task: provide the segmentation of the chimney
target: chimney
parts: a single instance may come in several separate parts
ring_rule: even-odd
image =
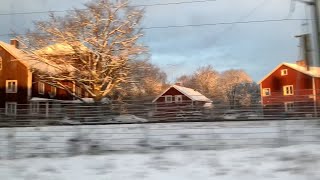
[[[19,49],[19,41],[16,39],[11,39],[10,42],[10,44],[14,46],[15,48]]]
[[[299,66],[306,68],[308,68],[308,66],[306,60],[298,60],[300,61],[296,61],[296,64]]]
[[[175,85],[180,86],[182,86],[182,82],[176,82]]]

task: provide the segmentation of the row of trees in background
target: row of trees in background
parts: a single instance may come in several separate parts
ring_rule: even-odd
[[[191,88],[196,90],[213,100],[214,103],[218,103],[227,104],[231,107],[240,106],[248,106],[258,104],[260,97],[260,92],[259,87],[244,70],[238,69],[232,69],[221,72],[221,73],[214,69],[211,65],[209,65],[198,68],[195,72],[190,75],[183,75],[177,78],[175,82],[179,82],[183,86]],[[136,61],[131,64],[131,78],[133,81],[122,85],[121,89],[114,91],[118,94],[117,98],[131,99],[150,100],[170,86],[170,85],[167,81],[167,76],[165,72],[158,67],[158,66],[147,61]]]
[[[194,89],[209,97],[216,103],[228,103],[231,107],[238,106],[247,106],[252,105],[258,103],[260,95],[259,91],[259,87],[244,70],[234,69],[224,71],[220,73],[213,68],[212,66],[208,65],[209,66],[200,67],[197,71],[190,75],[184,75],[178,78],[177,81],[182,83],[183,85]]]

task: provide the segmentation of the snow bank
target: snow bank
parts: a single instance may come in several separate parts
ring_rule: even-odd
[[[96,156],[79,156],[67,158],[38,158],[14,160],[6,160],[0,161],[0,179],[21,180],[29,179],[36,180],[89,180],[87,179],[102,180],[108,179],[117,180],[139,180],[143,179],[152,180],[210,180],[214,179],[225,180],[268,180],[272,179],[283,180],[313,180],[320,179],[319,169],[320,167],[320,145],[308,145],[306,146],[294,146],[278,148],[238,149],[218,151],[213,150],[207,151],[162,151],[154,153],[138,153],[112,154]]]
[[[112,151],[150,151],[162,149],[191,150],[229,149],[238,148],[275,147],[302,144],[318,144],[320,136],[320,127],[317,123],[317,121],[284,121],[228,122],[208,122],[186,123],[142,124],[97,125],[36,127],[16,128],[4,128],[0,129],[0,158],[4,159],[8,158],[43,157],[61,157],[83,154],[103,154]],[[126,119],[135,118],[131,116],[119,116]]]
[[[130,123],[144,122],[148,122],[148,120],[146,119],[141,118],[134,115],[127,114],[125,115],[120,115],[113,118],[113,120],[117,122]]]

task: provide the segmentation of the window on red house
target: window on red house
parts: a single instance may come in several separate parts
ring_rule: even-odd
[[[294,109],[294,103],[292,102],[285,102],[284,106],[285,104],[285,111],[288,112],[295,110]]]
[[[181,103],[182,101],[182,95],[176,95],[175,98],[175,102],[177,103]]]
[[[294,93],[293,85],[286,85],[288,86],[283,86],[283,94],[286,95],[293,95]]]
[[[271,94],[271,89],[269,88],[264,88],[263,91],[263,96],[270,96]]]
[[[288,70],[286,69],[282,69],[281,72],[281,76],[289,75],[288,74]]]
[[[165,102],[168,103],[172,103],[172,96],[170,95],[166,95],[165,98]]]
[[[38,93],[40,94],[44,94],[45,92],[45,84],[43,82],[39,82],[38,85]]]
[[[6,80],[6,93],[17,93],[17,84],[18,84],[17,80]]]

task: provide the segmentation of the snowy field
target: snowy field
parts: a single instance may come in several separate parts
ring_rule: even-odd
[[[238,122],[197,122],[193,123],[141,124],[104,125],[80,126],[63,126],[12,128],[0,128],[0,159],[17,158],[44,157],[64,157],[85,154],[91,154],[95,155],[100,154],[138,152],[150,152],[162,150],[221,150],[237,148],[247,148],[278,147],[291,145],[314,144],[319,144],[320,140],[320,128],[319,121],[313,120],[293,121],[270,121]]]
[[[281,180],[320,180],[320,145],[297,145],[277,148],[270,148],[215,150],[205,150],[201,151],[197,150],[181,151],[172,150],[172,151],[165,150],[149,153],[116,153],[101,155],[86,155],[64,158],[40,158],[9,160],[0,160],[0,179],[7,180],[102,180],[201,180],[268,180],[272,179]]]

